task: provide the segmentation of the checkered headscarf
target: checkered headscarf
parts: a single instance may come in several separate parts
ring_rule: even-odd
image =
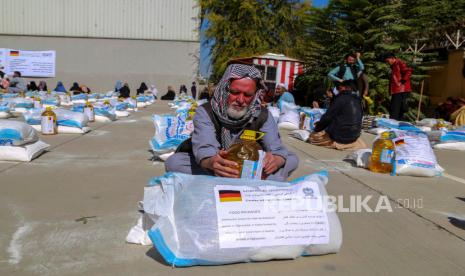
[[[211,103],[212,109],[222,125],[221,135],[222,139],[221,143],[223,148],[228,149],[232,142],[230,138],[230,130],[235,129],[240,129],[244,127],[255,118],[258,117],[261,111],[261,98],[260,96],[263,91],[262,77],[259,70],[252,66],[240,64],[230,64],[227,68],[222,78],[216,88]],[[245,115],[240,119],[233,119],[228,116],[227,112],[228,106],[227,102],[229,94],[229,87],[232,80],[245,78],[247,77],[257,81],[257,91],[254,98],[250,104]]]

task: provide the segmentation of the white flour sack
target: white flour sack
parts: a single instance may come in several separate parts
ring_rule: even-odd
[[[300,116],[298,111],[299,107],[296,105],[291,103],[283,102],[282,101],[280,108],[281,112],[280,116],[278,120],[278,127],[281,129],[285,129],[292,130],[299,129]]]
[[[6,120],[0,119],[0,146],[18,146],[31,143],[38,141],[38,135],[36,131],[29,125],[23,122],[16,121],[12,120]]]
[[[165,152],[174,150],[185,140],[189,138],[193,130],[193,124],[192,120],[186,121],[183,116],[176,116],[167,114],[161,115],[154,114],[152,116],[154,124],[155,129],[155,133],[153,137],[149,142],[154,152]]]
[[[395,145],[395,150],[396,160],[393,172],[393,174],[402,175],[417,176],[430,177],[442,175],[443,170],[438,164],[433,150],[426,134],[417,132],[394,131],[396,136],[392,139]]]
[[[169,265],[181,267],[200,265],[218,265],[241,262],[264,261],[275,259],[293,259],[303,256],[328,254],[339,252],[342,242],[342,230],[337,214],[326,210],[325,204],[327,173],[321,172],[296,179],[290,183],[259,180],[249,180],[245,183],[242,179],[223,178],[201,175],[190,175],[175,173],[168,173],[161,177],[153,178],[145,189],[143,204],[144,212],[155,221],[148,234],[154,246]]]

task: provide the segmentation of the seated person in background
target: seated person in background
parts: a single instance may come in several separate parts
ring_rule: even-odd
[[[36,81],[30,81],[30,82],[27,86],[27,91],[38,91],[38,88],[35,82]]]
[[[310,136],[308,142],[315,145],[338,149],[339,150],[353,150],[367,147],[363,141],[360,138],[362,126],[362,118],[363,114],[360,97],[358,96],[357,92],[349,91],[341,91],[334,99],[326,112],[316,124],[314,131]]]
[[[47,85],[45,81],[40,81],[38,87],[38,91],[47,91]]]
[[[175,96],[175,92],[172,86],[168,86],[168,90],[166,94],[162,96],[161,95],[161,100],[174,100]]]
[[[295,104],[295,101],[293,96],[289,91],[288,93],[286,84],[282,83],[278,83],[276,86],[275,92],[274,103],[276,103],[278,107],[280,107],[280,103],[283,102],[292,103],[290,104]]]
[[[148,90],[150,94],[152,94],[156,100],[158,96],[158,91],[155,85],[153,83],[150,87],[150,89]]]
[[[120,91],[122,87],[123,86],[121,81],[117,80],[119,81],[116,81],[115,85],[114,92],[120,92]]]
[[[450,116],[450,119],[453,124],[460,127],[465,126],[465,99],[461,98],[459,98],[458,97],[457,102],[458,109],[453,112]]]
[[[75,95],[80,94],[82,92],[81,88],[77,82],[73,82],[73,84],[71,88],[68,90],[71,92]]]
[[[27,90],[27,86],[25,81],[21,78],[21,73],[18,71],[14,71],[13,76],[9,84],[8,91],[10,93],[18,93],[21,91],[25,92]]]
[[[125,98],[129,98],[130,96],[130,89],[128,83],[125,82],[121,88],[120,87],[119,94],[120,92],[120,97]]]
[[[82,85],[81,84],[80,89],[82,92],[83,93],[87,94],[91,93],[91,89],[84,85]]]
[[[52,91],[61,92],[65,92],[65,93],[67,92],[62,82],[60,81],[58,81],[56,86],[54,90]]]
[[[137,90],[137,95],[142,94],[144,94],[148,89],[147,84],[146,86],[145,82],[142,82],[140,86]]]
[[[0,88],[7,90],[10,84],[10,82],[9,78],[5,75],[2,79],[1,81]]]
[[[259,70],[251,66],[240,64],[230,64],[215,90],[214,95],[210,102],[198,107],[193,120],[194,126],[194,131],[191,139],[181,145],[175,154],[168,158],[165,164],[167,171],[178,172],[189,174],[197,174],[214,175],[222,177],[238,178],[240,175],[235,162],[225,159],[228,149],[239,137],[245,129],[260,131],[266,134],[259,142],[266,153],[263,165],[263,172],[266,179],[278,181],[286,181],[289,176],[298,166],[298,159],[296,155],[285,148],[280,138],[277,125],[267,109],[262,107],[260,101],[260,94],[263,88],[261,82],[262,77]]]

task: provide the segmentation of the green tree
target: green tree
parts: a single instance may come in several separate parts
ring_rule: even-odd
[[[207,25],[205,35],[207,44],[213,44],[211,49],[212,65],[212,80],[218,80],[221,76],[230,58],[244,57],[269,52],[274,52],[288,54],[292,54],[295,45],[303,26],[301,21],[305,14],[308,5],[297,0],[290,1],[268,0],[232,0],[228,1],[218,0],[199,0],[202,12],[201,14],[202,22]]]

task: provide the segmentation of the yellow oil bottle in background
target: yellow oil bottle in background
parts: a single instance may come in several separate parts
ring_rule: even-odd
[[[57,118],[55,113],[53,112],[52,107],[47,107],[43,113],[41,115],[41,130],[42,134],[47,135],[52,135],[57,134]]]
[[[259,161],[259,150],[262,150],[262,147],[258,144],[257,140],[261,139],[265,134],[265,133],[255,131],[251,130],[244,130],[243,134],[240,137],[240,141],[231,145],[228,150],[228,154],[225,159],[236,162],[239,166],[237,168],[241,176],[243,165],[245,160],[254,161]]]
[[[84,107],[84,113],[88,118],[90,123],[95,121],[95,116],[94,109],[92,105],[89,101],[86,101],[86,103]]]
[[[393,169],[393,163],[395,156],[395,147],[394,143],[390,138],[390,132],[383,132],[380,137],[374,141],[373,145],[371,158],[369,164],[369,169],[374,172],[383,173],[391,173]]]

